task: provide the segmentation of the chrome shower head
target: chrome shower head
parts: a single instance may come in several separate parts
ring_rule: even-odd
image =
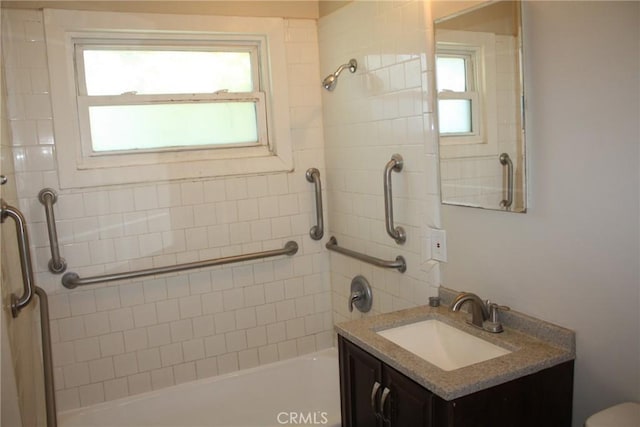
[[[333,91],[333,90],[337,84],[340,73],[347,67],[351,73],[355,73],[357,69],[357,62],[355,59],[351,59],[348,63],[342,65],[333,73],[329,75],[323,80],[322,84],[325,89],[329,91]]]

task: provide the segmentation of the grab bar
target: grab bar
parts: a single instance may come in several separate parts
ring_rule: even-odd
[[[26,227],[26,222],[22,213],[17,209],[6,204],[4,200],[0,199],[0,222],[3,223],[7,217],[11,217],[15,221],[18,249],[20,256],[21,270],[23,282],[23,293],[19,298],[15,294],[11,294],[11,307],[12,315],[15,319],[21,310],[28,305],[32,298],[34,292],[33,273],[30,251],[29,239]]]
[[[46,292],[39,287],[35,286],[33,278],[33,271],[29,248],[29,239],[24,216],[19,210],[6,204],[4,200],[0,198],[0,223],[4,223],[6,217],[10,217],[15,221],[23,282],[23,295],[17,298],[15,294],[11,294],[11,309],[13,318],[17,317],[22,309],[28,305],[32,298],[34,293],[38,295],[40,302],[40,318],[43,367],[45,394],[46,423],[47,427],[57,427],[55,389],[53,373],[52,352],[49,313],[48,298]]]
[[[52,273],[59,274],[65,271],[67,267],[65,259],[61,257],[59,248],[55,217],[53,207],[57,200],[57,194],[52,188],[45,188],[40,191],[38,195],[38,199],[45,207],[45,211],[48,234],[51,253],[51,258],[48,264],[48,268]]]
[[[384,193],[386,230],[390,237],[394,239],[397,244],[403,244],[406,240],[406,234],[404,229],[399,226],[394,228],[394,223],[392,197],[391,171],[401,172],[403,165],[403,157],[399,154],[393,154],[390,161],[386,164],[384,174]]]
[[[499,156],[499,160],[502,165],[507,167],[507,187],[506,189],[507,197],[500,202],[500,207],[504,207],[508,211],[512,205],[513,201],[513,164],[510,157],[507,153],[503,153]]]
[[[45,394],[45,406],[47,423],[47,427],[57,427],[57,417],[53,371],[51,336],[50,328],[49,313],[48,297],[45,291],[41,288],[36,286],[35,291],[39,298],[40,302],[40,317],[42,352],[44,380]]]
[[[333,235],[325,246],[329,250],[334,251],[370,264],[384,268],[396,269],[403,274],[407,270],[406,262],[403,256],[397,256],[395,261],[390,261],[384,260],[345,248],[339,247],[337,240]]]
[[[307,170],[305,175],[308,182],[311,182],[315,184],[316,213],[316,225],[312,226],[310,230],[310,237],[315,240],[321,240],[324,234],[323,219],[322,190],[319,169],[311,168]]]
[[[108,274],[84,278],[80,278],[78,274],[71,272],[64,274],[62,278],[62,285],[69,289],[73,289],[78,286],[82,286],[127,279],[144,277],[153,275],[170,273],[199,268],[215,266],[283,255],[287,255],[291,256],[298,252],[298,244],[294,241],[288,241],[282,249],[278,249],[246,254],[186,263],[170,266],[158,267],[128,272]]]

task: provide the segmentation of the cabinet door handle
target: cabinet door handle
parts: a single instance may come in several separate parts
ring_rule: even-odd
[[[376,402],[376,398],[381,385],[380,383],[376,381],[373,386],[372,388],[371,397],[371,406],[373,411],[376,418],[380,418],[380,415],[377,408]]]
[[[391,426],[391,421],[390,417],[386,416],[385,413],[385,403],[391,392],[392,391],[388,388],[386,386],[383,390],[381,397],[380,404],[380,409],[381,415],[383,422],[387,422],[389,423],[389,427]]]

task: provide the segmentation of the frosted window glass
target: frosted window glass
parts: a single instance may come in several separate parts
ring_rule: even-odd
[[[464,58],[456,57],[437,57],[437,87],[438,92],[445,91],[463,92],[467,90],[466,74],[466,62]]]
[[[251,64],[251,54],[247,52],[183,51],[157,50],[97,50],[84,49],[83,55],[87,95],[118,95],[128,92],[135,92],[139,94],[168,94],[211,93],[226,89],[232,92],[253,92]]]
[[[226,144],[244,144],[251,143],[258,144],[256,108],[253,102],[201,103],[146,105],[100,106],[89,107],[92,146],[94,151],[99,152],[118,150],[130,150]]]
[[[452,100],[439,100],[438,103],[439,128],[440,134],[452,134],[471,133],[472,131],[471,100],[461,99],[463,100],[454,99]]]

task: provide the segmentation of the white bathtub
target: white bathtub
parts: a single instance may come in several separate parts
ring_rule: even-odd
[[[313,354],[220,376],[196,381],[57,414],[60,427],[130,427],[155,426],[190,427],[246,427],[309,426],[314,425],[340,427],[339,379],[337,349],[328,349]]]

